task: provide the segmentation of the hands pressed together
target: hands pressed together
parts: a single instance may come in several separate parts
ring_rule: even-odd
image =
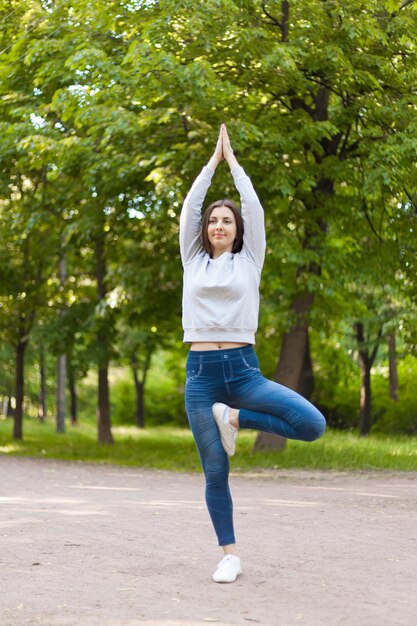
[[[208,166],[214,171],[217,166],[223,159],[226,160],[230,168],[231,169],[238,165],[237,159],[234,155],[231,145],[227,129],[226,124],[223,123],[220,128],[219,134],[216,146],[214,153],[209,162]]]

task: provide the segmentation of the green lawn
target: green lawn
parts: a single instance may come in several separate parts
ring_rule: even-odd
[[[34,420],[27,419],[24,424],[24,441],[12,440],[12,420],[0,420],[0,454],[107,463],[179,471],[201,471],[199,460],[190,429],[174,427],[151,427],[141,431],[134,427],[113,427],[115,445],[101,445],[96,442],[96,429],[94,424],[86,423],[76,427],[67,426],[67,434],[57,435],[52,422],[41,424]],[[249,431],[240,431],[236,455],[231,460],[232,471],[247,471],[259,468],[288,468],[350,470],[363,470],[376,469],[417,471],[417,437],[387,437],[379,436],[360,437],[356,434],[328,430],[321,440],[311,443],[289,441],[286,449],[281,452],[251,452],[256,433]]]

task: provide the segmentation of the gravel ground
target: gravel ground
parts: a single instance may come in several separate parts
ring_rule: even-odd
[[[417,473],[352,473],[279,471],[231,476],[237,534],[244,572],[234,585],[217,585],[210,578],[221,555],[205,508],[203,476],[98,465],[0,456],[1,485],[0,490],[0,626],[44,625],[53,626],[111,626],[145,624],[152,626],[202,626],[213,622],[222,626],[240,624],[326,626],[411,626],[417,622]]]

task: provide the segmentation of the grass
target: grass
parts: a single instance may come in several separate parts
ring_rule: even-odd
[[[87,422],[75,427],[68,426],[66,434],[57,434],[53,422],[40,423],[31,419],[24,421],[24,441],[12,440],[12,421],[2,419],[0,423],[0,455],[40,457],[52,459],[75,460],[187,472],[201,471],[200,463],[191,432],[186,428],[168,426],[150,427],[140,431],[134,426],[114,426],[112,430],[115,441],[114,445],[97,444],[95,424]],[[312,443],[288,441],[285,451],[251,452],[257,433],[242,430],[239,435],[236,456],[231,459],[232,471],[241,472],[262,469],[294,468],[314,470],[396,470],[417,471],[417,437],[405,437],[377,436],[361,437],[353,433],[328,430],[320,440]]]

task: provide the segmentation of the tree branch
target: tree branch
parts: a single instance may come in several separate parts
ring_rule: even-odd
[[[382,336],[382,324],[379,328],[377,338],[377,340],[373,350],[370,356],[370,365],[372,365],[376,357],[376,356],[379,346]]]
[[[417,205],[410,192],[404,187],[404,192],[408,199],[410,203],[413,207],[417,215]]]
[[[272,23],[273,25],[278,27],[281,32],[282,42],[287,42],[289,33],[289,4],[288,0],[285,0],[281,3],[282,17],[281,21],[269,13],[266,7],[266,2],[262,1],[261,5],[264,13]]]
[[[281,22],[276,18],[269,13],[266,8],[266,2],[262,1],[264,2],[261,3],[263,11],[268,18],[274,25],[279,27],[280,29],[281,27]]]
[[[375,235],[380,243],[383,243],[384,241],[378,233],[375,228],[370,218],[367,207],[366,201],[364,198],[362,202],[361,208],[372,231]]]
[[[346,156],[347,148],[347,144],[351,129],[351,125],[349,125],[347,131],[346,131],[344,140],[339,152],[339,156],[340,160],[344,160]]]

